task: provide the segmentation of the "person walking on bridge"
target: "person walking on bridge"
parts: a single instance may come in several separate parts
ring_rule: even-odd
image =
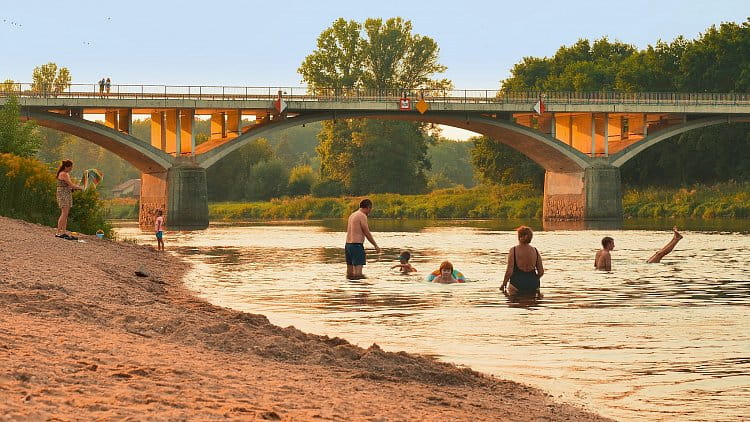
[[[371,234],[368,224],[368,216],[372,210],[373,206],[371,200],[367,199],[363,199],[359,205],[359,209],[351,214],[348,219],[345,249],[345,256],[347,267],[347,278],[354,280],[364,278],[363,272],[363,266],[366,265],[366,258],[364,246],[365,237],[375,248],[378,254],[380,249]]]

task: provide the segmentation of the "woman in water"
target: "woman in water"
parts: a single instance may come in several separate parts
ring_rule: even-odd
[[[510,295],[535,293],[538,298],[544,297],[540,290],[540,278],[544,274],[544,270],[541,257],[536,248],[531,246],[530,243],[533,237],[533,231],[528,227],[522,226],[517,229],[519,244],[511,248],[508,254],[508,260],[505,275],[500,289]]]

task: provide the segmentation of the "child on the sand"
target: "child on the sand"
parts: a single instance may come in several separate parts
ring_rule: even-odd
[[[157,251],[163,251],[164,249],[163,233],[164,229],[164,221],[163,214],[162,210],[157,210],[156,213],[155,229],[155,233],[157,241]]]
[[[411,272],[416,272],[417,270],[408,262],[411,257],[410,251],[402,251],[399,257],[400,264],[395,265],[390,268],[392,269],[399,268],[402,274],[407,274]]]

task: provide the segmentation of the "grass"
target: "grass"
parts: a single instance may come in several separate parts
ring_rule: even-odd
[[[373,218],[394,218],[443,219],[486,218],[504,219],[519,218],[542,218],[542,191],[523,184],[504,186],[444,189],[421,195],[373,194],[369,196],[374,201]],[[750,182],[728,182],[710,186],[696,185],[686,188],[628,188],[623,191],[624,218],[750,218]],[[343,218],[356,208],[361,197],[323,198],[305,196],[293,198],[282,198],[258,202],[222,202],[209,204],[209,219],[216,221]],[[109,218],[124,219],[138,219],[138,203],[137,199],[119,198],[105,201]]]

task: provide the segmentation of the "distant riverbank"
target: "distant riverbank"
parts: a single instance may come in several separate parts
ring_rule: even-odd
[[[529,218],[540,219],[542,212],[542,191],[531,186],[518,184],[508,186],[444,189],[421,195],[373,194],[369,196],[375,204],[372,218],[460,219],[465,218]],[[711,186],[696,185],[688,188],[625,188],[623,196],[624,218],[697,218],[704,219],[727,218],[750,218],[750,182],[724,183]],[[295,198],[284,198],[255,202],[222,202],[209,204],[210,220],[218,221],[342,218],[357,206],[360,197],[320,198],[306,196]],[[114,199],[106,202],[110,212],[110,218],[117,219],[137,218],[138,207],[137,200]]]

